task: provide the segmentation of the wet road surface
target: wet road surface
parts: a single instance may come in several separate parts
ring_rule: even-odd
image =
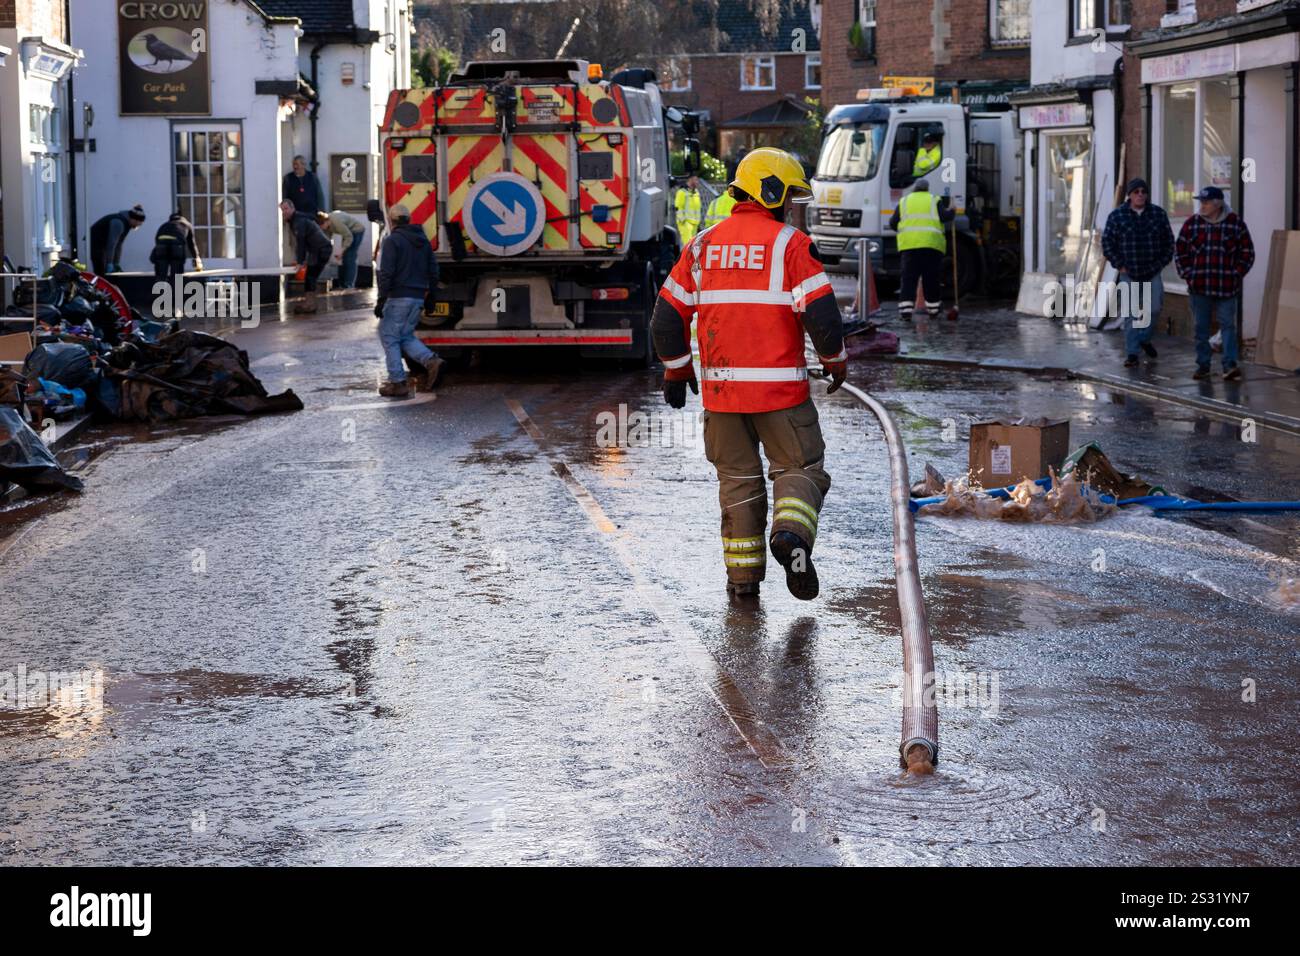
[[[951,518],[918,521],[920,558],[940,679],[941,765],[932,779],[899,779],[899,653],[885,450],[870,414],[847,396],[819,397],[833,483],[817,547],[823,597],[801,605],[770,575],[757,613],[727,608],[718,553],[716,483],[703,455],[697,403],[678,413],[661,404],[657,371],[630,372],[551,353],[496,357],[407,403],[379,400],[374,320],[364,308],[235,333],[270,391],[294,387],[308,407],[297,415],[91,431],[82,444],[84,496],[10,504],[0,516],[0,592],[6,626],[0,672],[102,674],[102,708],[66,692],[51,706],[0,709],[0,750],[8,780],[0,805],[0,861],[7,863],[799,863],[830,864],[1297,863],[1297,615],[1273,599],[1279,579],[1296,576],[1297,526],[1289,517],[1169,518],[1130,512],[1089,527],[1022,526]],[[1095,437],[1120,468],[1200,497],[1293,498],[1300,441],[1265,430],[1248,446],[1231,424],[1068,381],[861,362],[850,376],[895,411],[917,475],[927,460],[949,475],[964,471],[968,420],[1021,413],[1070,416],[1074,444]]]

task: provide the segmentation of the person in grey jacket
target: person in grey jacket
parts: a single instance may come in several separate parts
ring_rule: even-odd
[[[384,397],[407,397],[411,393],[402,354],[425,367],[425,386],[431,390],[439,383],[444,362],[438,355],[426,347],[415,334],[427,292],[437,284],[439,271],[433,248],[421,225],[411,224],[409,208],[397,203],[390,210],[391,233],[382,242],[377,284],[379,292],[374,314],[380,319],[379,336],[384,353],[388,379],[378,390]]]
[[[304,297],[302,302],[293,307],[294,314],[312,314],[317,312],[316,284],[322,271],[328,263],[333,251],[333,243],[320,228],[313,217],[296,211],[292,203],[286,200],[280,204],[281,212],[295,241],[296,261],[299,266],[298,276],[304,281]]]

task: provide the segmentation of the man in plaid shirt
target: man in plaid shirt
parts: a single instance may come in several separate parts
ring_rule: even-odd
[[[1149,202],[1148,184],[1144,179],[1136,178],[1127,183],[1126,201],[1108,215],[1102,238],[1102,254],[1117,271],[1118,301],[1123,310],[1127,357],[1124,367],[1137,367],[1139,347],[1150,359],[1156,359],[1157,353],[1150,340],[1163,303],[1162,269],[1174,258],[1174,239],[1167,214],[1161,207]]]
[[[1176,243],[1176,264],[1179,275],[1187,281],[1191,308],[1195,322],[1197,366],[1193,379],[1207,379],[1211,373],[1210,331],[1212,318],[1217,320],[1222,335],[1224,380],[1240,380],[1236,321],[1237,299],[1245,276],[1253,266],[1256,256],[1248,227],[1237,214],[1226,209],[1224,192],[1215,186],[1205,186],[1195,198],[1201,203],[1199,213],[1185,221]]]

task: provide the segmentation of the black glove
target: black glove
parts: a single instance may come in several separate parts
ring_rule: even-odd
[[[833,393],[839,389],[846,379],[847,371],[847,361],[843,362],[832,362],[824,363],[824,374],[831,378],[831,385],[827,390],[827,394]]]
[[[698,395],[699,391],[697,381],[693,374],[690,378],[685,380],[665,380],[663,391],[665,400],[672,408],[680,409],[686,405],[686,389],[689,383],[692,392]]]
[[[375,317],[382,319],[384,307],[386,302],[386,297],[382,297],[377,300],[374,312]]]

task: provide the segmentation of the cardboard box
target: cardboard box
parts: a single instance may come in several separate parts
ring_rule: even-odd
[[[1264,295],[1260,319],[1257,360],[1261,363],[1289,371],[1300,368],[1300,231],[1277,230],[1272,233]]]
[[[1033,480],[1047,476],[1050,468],[1059,470],[1069,451],[1069,421],[1040,419],[996,420],[973,423],[971,427],[969,449],[969,466],[973,483],[977,482],[986,488],[1000,487],[1017,483],[1026,478]]]
[[[34,347],[32,335],[26,332],[8,334],[0,334],[0,362],[22,364]]]

